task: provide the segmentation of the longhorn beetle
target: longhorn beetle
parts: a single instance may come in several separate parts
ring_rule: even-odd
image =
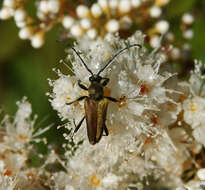
[[[75,124],[74,134],[78,131],[82,124],[84,120],[85,119],[86,119],[87,129],[87,133],[90,144],[94,145],[99,142],[103,134],[103,130],[105,132],[105,136],[108,136],[108,130],[105,123],[108,104],[108,100],[114,102],[120,102],[120,100],[118,100],[112,97],[104,96],[104,87],[108,84],[109,80],[109,78],[101,77],[100,74],[101,73],[110,65],[115,58],[125,50],[130,49],[128,48],[139,46],[137,47],[141,48],[141,45],[137,44],[133,44],[128,46],[127,47],[122,49],[112,56],[101,70],[99,70],[97,74],[92,74],[94,73],[90,70],[81,57],[78,51],[67,42],[66,41],[62,39],[60,39],[56,40],[64,43],[72,49],[77,55],[80,59],[82,63],[87,70],[91,75],[89,78],[90,83],[89,87],[84,86],[79,80],[78,83],[79,87],[83,89],[84,90],[88,91],[89,96],[82,96],[75,100],[71,102],[67,103],[67,105],[70,105],[76,102],[81,101],[85,99],[84,106],[85,111],[85,115],[81,120],[77,126]]]

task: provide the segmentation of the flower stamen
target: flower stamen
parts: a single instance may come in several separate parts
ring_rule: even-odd
[[[94,175],[90,177],[90,183],[94,186],[99,186],[101,182],[102,181],[95,176],[97,175]]]

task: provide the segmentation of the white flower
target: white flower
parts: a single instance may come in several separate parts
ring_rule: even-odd
[[[188,13],[185,13],[182,17],[182,21],[186,24],[192,24],[194,22],[194,18],[192,14]]]
[[[160,46],[160,37],[159,36],[155,36],[153,37],[152,37],[150,41],[150,45],[154,48],[156,48]]]
[[[44,43],[44,37],[42,32],[39,32],[35,34],[31,37],[31,45],[35,48],[40,48]]]
[[[189,39],[193,38],[194,34],[193,30],[191,29],[189,29],[183,32],[183,37],[187,39]]]
[[[15,0],[4,0],[3,3],[4,6],[9,7],[14,7],[15,3],[16,4]]]
[[[120,0],[119,3],[118,8],[121,14],[122,12],[122,14],[125,13],[126,13],[130,11],[131,9],[131,4],[129,0]]]
[[[20,22],[24,21],[26,17],[26,13],[25,10],[21,9],[18,9],[15,11],[14,18],[16,22]]]
[[[130,17],[126,16],[123,16],[120,21],[120,25],[122,26],[119,26],[123,29],[127,29],[130,28],[131,24],[132,26],[132,21]]]
[[[18,108],[19,108],[15,116],[14,122],[12,124],[10,121],[8,116],[5,117],[3,121],[4,121],[6,132],[7,135],[5,136],[4,137],[5,144],[12,150],[22,150],[22,149],[26,143],[27,143],[31,140],[33,131],[34,130],[33,125],[34,127],[34,121],[31,120],[31,112],[32,112],[30,103],[29,103],[25,97],[24,97],[22,101],[23,102],[17,102]]]
[[[103,8],[101,9],[106,9],[108,6],[108,1],[106,0],[98,0],[98,4]]]
[[[205,180],[205,169],[202,169],[198,170],[197,174],[200,180]]]
[[[87,31],[87,36],[91,39],[95,39],[97,35],[97,33],[96,29],[92,28]]]
[[[28,39],[32,36],[32,32],[31,28],[27,27],[25,27],[21,28],[21,30],[19,32],[19,37],[22,39]]]
[[[74,25],[72,25],[70,30],[72,35],[76,37],[78,37],[82,35],[83,33],[83,31],[80,25],[76,24]]]
[[[49,0],[47,4],[48,8],[49,11],[55,14],[58,13],[60,7],[60,3],[59,0]]]
[[[190,99],[186,99],[183,104],[183,108],[185,112],[184,113],[184,118],[185,122],[186,122],[192,126],[192,128],[194,128],[200,125],[204,125],[205,123],[205,119],[204,121],[205,115],[205,111],[204,113],[205,107],[205,100],[204,98],[195,96],[196,97],[194,97]]]
[[[73,18],[69,16],[65,16],[62,21],[63,26],[67,29],[71,28],[71,27],[74,23],[74,19]]]
[[[97,4],[93,4],[91,8],[91,12],[93,16],[97,18],[102,14],[102,10],[100,6],[96,3]]]
[[[41,11],[43,13],[47,13],[49,11],[48,2],[49,1],[43,0],[39,2],[39,11]]]
[[[80,23],[82,27],[83,28],[87,30],[88,29],[91,27],[91,20],[86,18],[85,18],[81,20]]]
[[[17,179],[13,177],[5,176],[0,174],[0,189],[3,190],[14,190],[16,186],[17,182]]]
[[[8,7],[3,7],[0,11],[0,19],[1,19],[5,20],[11,18],[9,17],[13,16],[14,12],[13,9],[12,9]]]
[[[160,20],[162,21],[157,22],[155,27],[158,32],[162,34],[164,34],[168,31],[169,27],[169,23],[165,20]]]
[[[121,177],[119,177],[111,173],[108,173],[107,176],[106,176],[102,179],[102,183],[105,188],[112,188],[113,186],[113,188],[117,186],[117,185],[121,179]]]
[[[89,14],[89,10],[88,7],[87,7],[83,5],[79,5],[76,10],[77,14],[80,18],[87,18]]]
[[[111,21],[110,19],[106,25],[106,27],[107,31],[113,33],[118,31],[119,29],[119,24],[117,20],[113,19]]]
[[[32,120],[31,113],[32,113],[31,106],[26,97],[24,97],[22,101],[17,102],[18,107],[18,111],[16,113],[15,117],[11,120],[9,116],[7,115],[4,117],[1,123],[0,133],[3,134],[0,141],[0,158],[1,164],[0,169],[0,173],[3,173],[9,176],[17,174],[19,175],[20,173],[25,172],[28,168],[27,162],[29,153],[34,147],[29,143],[36,141],[36,142],[43,141],[43,139],[35,138],[50,128],[48,127],[42,130],[34,131],[34,125],[36,118],[35,116]],[[32,171],[27,171],[28,173]],[[21,175],[26,175],[25,173]]]
[[[110,0],[109,3],[109,7],[112,9],[116,9],[118,5],[118,0]]]
[[[140,6],[141,2],[141,0],[131,0],[131,3],[134,8],[136,8]]]
[[[150,13],[151,17],[156,18],[157,18],[161,15],[162,11],[160,7],[158,6],[154,6],[150,9]]]

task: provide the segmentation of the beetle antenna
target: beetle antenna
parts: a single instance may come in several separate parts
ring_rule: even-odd
[[[103,71],[107,66],[111,64],[113,60],[125,50],[130,49],[128,48],[139,46],[137,47],[141,48],[143,47],[139,44],[134,44],[127,46],[127,47],[122,49],[119,51],[113,56],[112,56],[105,66],[97,73],[98,77],[100,73],[103,72]]]
[[[91,73],[92,76],[93,74],[91,70],[90,70],[82,58],[79,53],[75,48],[70,45],[70,43],[63,39],[58,39],[55,41],[59,42],[63,42],[64,43],[72,49],[80,59],[83,64],[87,70],[87,71]]]

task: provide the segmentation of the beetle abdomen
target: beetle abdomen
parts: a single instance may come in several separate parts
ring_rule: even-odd
[[[97,101],[91,98],[87,98],[85,101],[85,114],[86,118],[87,130],[88,137],[90,144],[94,145],[95,144],[100,141],[104,129],[106,118],[107,109],[108,103],[106,99],[104,99]]]

